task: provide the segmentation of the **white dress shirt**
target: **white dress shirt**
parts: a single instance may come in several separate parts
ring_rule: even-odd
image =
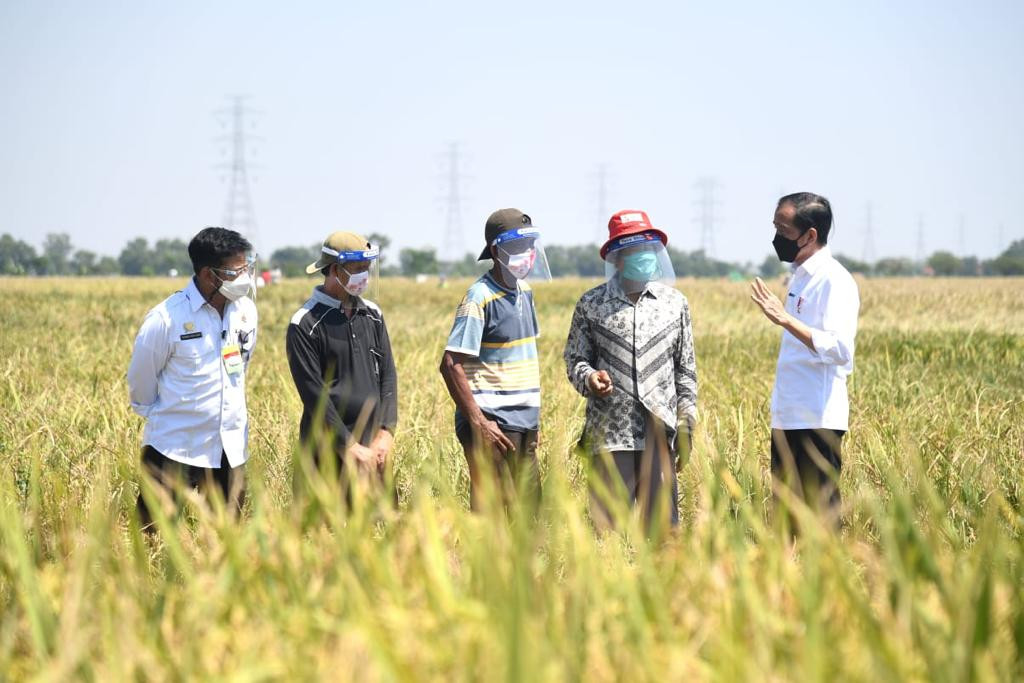
[[[772,429],[819,429],[848,430],[849,410],[847,378],[854,370],[854,351],[860,301],[857,285],[850,273],[833,257],[828,247],[824,247],[800,265],[794,267],[785,304],[786,311],[812,329],[813,351],[789,332],[783,330],[771,405]]]
[[[127,377],[132,410],[147,420],[142,441],[172,460],[197,467],[220,468],[223,452],[232,468],[248,460],[248,425],[245,398],[245,373],[256,342],[257,314],[255,304],[247,297],[225,304],[223,319],[199,292],[193,279],[186,288],[173,294],[148,313],[137,335]],[[223,357],[223,348],[238,345],[242,359],[241,371],[230,373]]]

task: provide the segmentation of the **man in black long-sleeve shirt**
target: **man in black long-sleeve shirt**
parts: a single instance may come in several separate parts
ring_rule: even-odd
[[[336,231],[324,241],[320,257],[306,269],[309,274],[321,272],[325,283],[314,288],[311,296],[293,316],[287,332],[287,353],[292,376],[303,405],[300,433],[303,444],[310,448],[315,462],[320,465],[321,450],[334,452],[338,473],[355,471],[374,475],[380,481],[388,470],[397,418],[397,378],[388,333],[380,307],[361,296],[367,289],[371,269],[379,252],[358,234]],[[330,439],[330,448],[323,448],[325,444],[314,439]]]

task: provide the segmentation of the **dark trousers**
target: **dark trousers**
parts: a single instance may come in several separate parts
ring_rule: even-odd
[[[206,496],[212,488],[218,491],[230,510],[237,514],[241,512],[245,497],[244,480],[244,465],[234,468],[229,466],[226,455],[222,454],[222,466],[218,468],[205,468],[188,465],[170,459],[149,445],[143,447],[142,456],[142,467],[158,486],[170,495],[178,509],[181,504],[180,491],[186,488],[198,491]],[[137,501],[137,510],[143,529],[150,529],[153,522],[152,515],[140,491]]]
[[[524,503],[532,507],[535,513],[540,503],[541,489],[540,474],[537,450],[539,435],[537,430],[523,432],[502,430],[504,434],[514,445],[512,452],[503,455],[496,449],[484,444],[479,435],[468,425],[457,429],[457,436],[464,450],[470,474],[470,497],[471,509],[478,512],[484,509],[486,491],[490,488],[501,497],[506,510],[521,496]]]
[[[672,527],[678,526],[679,520],[678,499],[678,482],[675,469],[677,455],[672,442],[672,436],[659,421],[648,414],[646,419],[645,448],[641,451],[614,451],[597,454],[594,458],[593,474],[600,482],[600,487],[590,486],[591,509],[595,524],[600,528],[611,528],[615,524],[608,502],[620,497],[633,509],[639,509],[645,528],[650,531],[655,520],[666,522]]]
[[[812,509],[824,515],[833,526],[838,526],[840,520],[841,504],[839,481],[841,470],[841,443],[845,432],[840,430],[818,429],[780,430],[772,429],[771,466],[774,487],[782,486]]]

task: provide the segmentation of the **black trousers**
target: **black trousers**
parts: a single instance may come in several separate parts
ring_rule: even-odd
[[[222,466],[218,468],[203,468],[180,463],[168,458],[151,446],[143,446],[142,457],[142,465],[145,472],[153,479],[155,483],[169,494],[175,502],[176,507],[180,508],[181,500],[178,489],[188,488],[207,495],[212,488],[218,491],[229,508],[237,514],[241,512],[245,497],[244,478],[244,465],[234,468],[229,466],[226,455],[222,454]],[[137,510],[143,529],[150,529],[153,522],[152,515],[140,491],[137,501]]]
[[[841,508],[841,498],[839,483],[842,462],[841,445],[845,430],[818,429],[781,430],[772,429],[771,468],[775,486],[783,486],[812,509],[826,515],[833,525],[839,525]]]
[[[506,509],[521,495],[524,502],[536,512],[540,502],[541,490],[539,463],[537,457],[539,434],[537,430],[523,432],[503,430],[503,434],[511,441],[514,447],[511,453],[503,455],[496,449],[484,444],[480,436],[469,425],[458,427],[456,434],[463,448],[470,474],[470,496],[471,510],[480,512],[483,508],[485,492],[490,485],[501,497]]]
[[[675,468],[677,457],[672,435],[661,422],[648,413],[646,418],[644,451],[616,451],[601,453],[594,456],[593,475],[600,479],[602,491],[590,485],[591,510],[595,523],[599,528],[610,528],[614,525],[607,497],[624,496],[630,507],[639,509],[645,528],[649,530],[655,520],[666,522],[672,527],[679,525],[678,484]]]

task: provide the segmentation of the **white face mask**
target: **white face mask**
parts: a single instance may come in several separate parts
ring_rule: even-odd
[[[225,281],[223,279],[218,291],[229,301],[236,301],[249,293],[253,285],[251,277],[248,273],[243,273],[234,280],[230,281]]]
[[[360,273],[347,273],[348,277],[348,284],[343,283],[336,275],[335,278],[347,293],[353,296],[358,296],[364,293],[368,287],[369,279],[369,271],[365,271]]]
[[[506,257],[506,261],[504,264],[509,273],[518,280],[523,280],[528,276],[534,264],[536,257],[536,248],[531,248],[524,252],[519,254],[509,254],[503,250],[502,251]]]

